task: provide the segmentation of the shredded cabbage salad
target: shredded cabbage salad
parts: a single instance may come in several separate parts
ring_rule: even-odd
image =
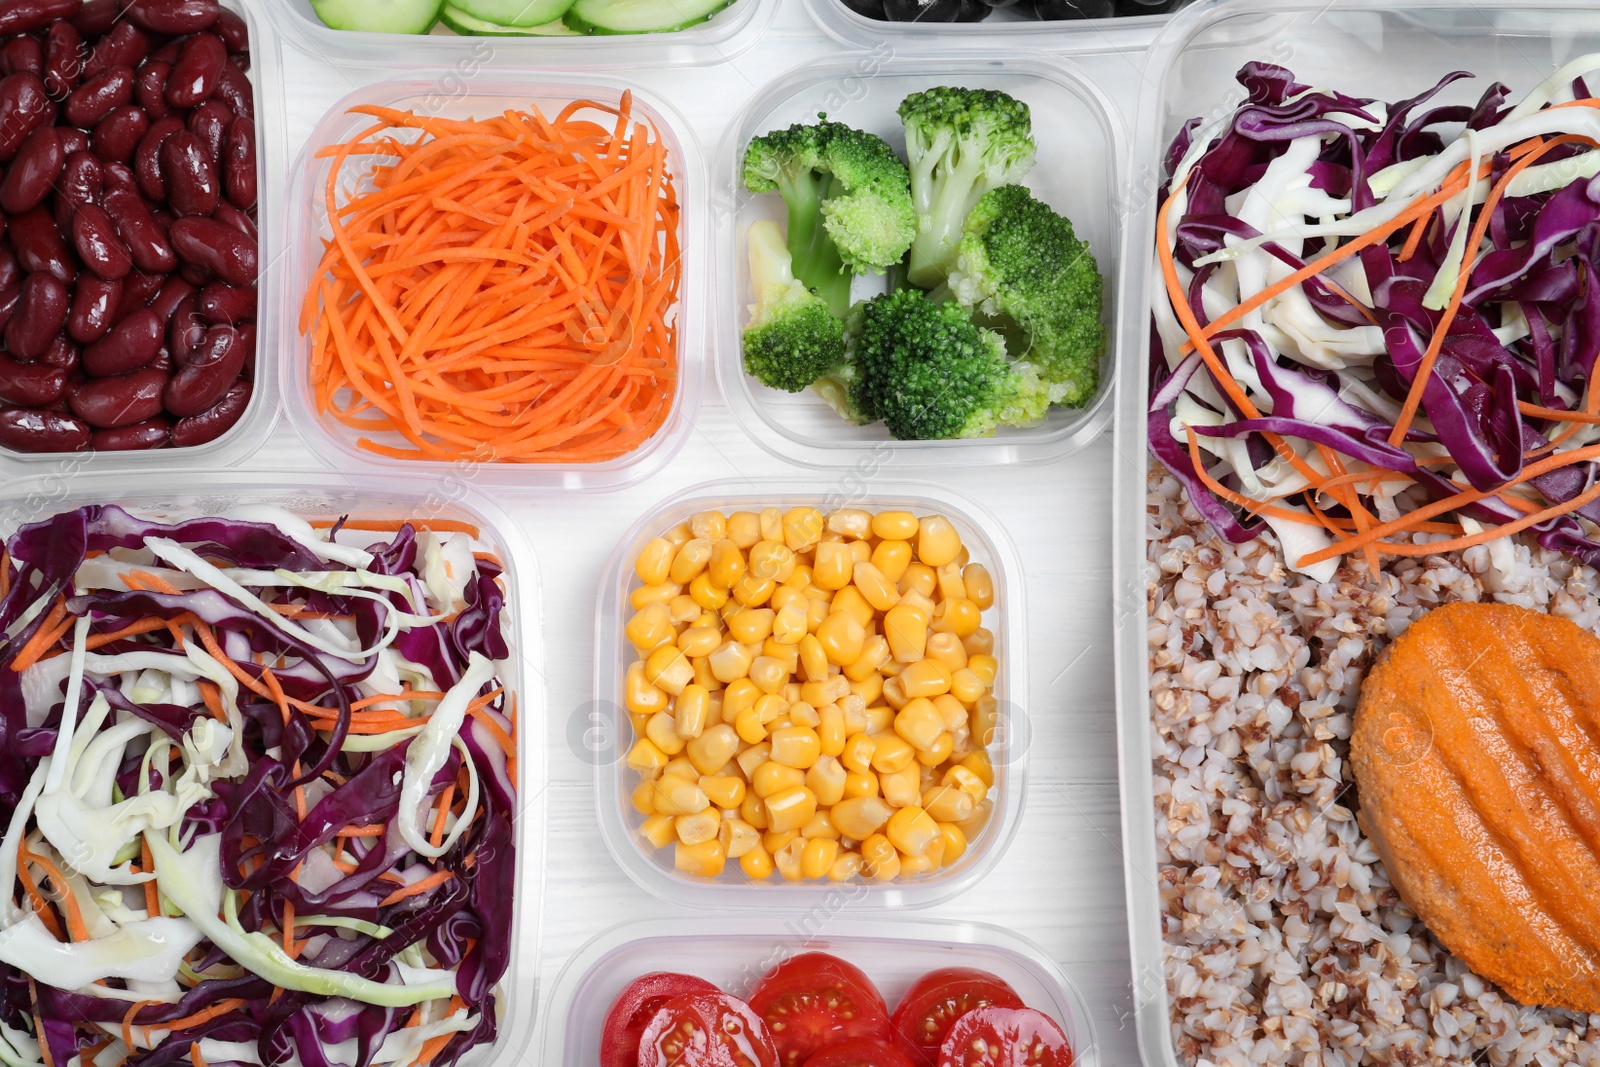
[[[1248,99],[1213,124],[1186,123],[1170,148],[1155,239],[1149,444],[1218,533],[1236,543],[1273,531],[1291,568],[1328,581],[1346,555],[1359,554],[1375,572],[1383,555],[1421,555],[1487,544],[1496,569],[1510,570],[1514,549],[1506,535],[1527,531],[1543,546],[1600,566],[1600,373],[1600,104],[1585,81],[1600,72],[1600,54],[1574,60],[1514,104],[1506,85],[1492,84],[1473,105],[1434,102],[1467,72],[1454,72],[1411,99],[1390,103],[1302,85],[1284,68],[1253,62],[1238,73]]]
[[[108,504],[63,513],[17,531],[0,557],[0,962],[0,1063],[7,1067],[294,1065],[298,1067],[444,1066],[494,1037],[511,946],[516,798],[515,700],[504,684],[508,662],[501,567],[464,523],[339,523],[317,526],[280,508],[253,504],[226,517],[157,523]]]

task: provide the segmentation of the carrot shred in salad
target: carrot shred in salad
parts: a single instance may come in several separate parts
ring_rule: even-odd
[[[372,105],[351,109],[378,121],[346,142],[325,147],[317,154],[332,161],[323,192],[332,233],[304,300],[299,329],[312,340],[308,374],[317,410],[360,432],[359,447],[391,458],[445,461],[577,463],[612,460],[644,444],[665,421],[678,391],[675,309],[681,286],[680,207],[665,143],[648,122],[634,120],[631,93],[614,105],[578,99],[549,119],[536,107],[480,120],[455,121]],[[358,192],[345,198],[357,157],[372,162],[356,177]]]

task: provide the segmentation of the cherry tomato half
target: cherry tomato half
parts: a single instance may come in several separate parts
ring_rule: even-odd
[[[892,1031],[884,1001],[872,982],[861,970],[840,959],[824,953],[808,953],[792,957],[762,979],[750,1000],[751,1006],[766,1023],[778,1048],[782,1067],[801,1067],[810,1056],[826,1047],[850,1038],[890,1038]]]
[[[1072,1067],[1074,1057],[1066,1036],[1055,1022],[1037,1010],[1026,1008],[987,1007],[978,1009],[961,1017],[951,1028],[939,1055],[938,1067]]]
[[[646,1027],[664,1004],[677,997],[696,992],[717,993],[717,988],[709,982],[694,976],[664,972],[646,974],[628,986],[611,1007],[604,1025],[600,1055],[600,1067],[637,1067],[640,1038]]]
[[[819,1051],[805,1061],[804,1067],[915,1067],[914,1059],[898,1045],[877,1038],[857,1038],[830,1045]]]
[[[1025,1004],[1015,991],[1001,979],[985,971],[969,968],[948,968],[930,972],[918,980],[903,997],[893,1016],[894,1029],[916,1049],[923,1065],[934,1067],[949,1030],[961,1016],[979,1008],[991,1006],[1022,1008]]]
[[[657,1012],[643,1031],[639,1044],[637,1067],[778,1067],[778,1053],[766,1026],[745,1002],[720,993],[695,992],[667,1001]]]

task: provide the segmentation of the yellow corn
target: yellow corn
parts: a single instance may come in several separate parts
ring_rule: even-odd
[[[817,812],[817,797],[803,786],[796,786],[766,797],[765,802],[769,826],[775,831],[798,830]]]
[[[816,545],[819,541],[824,529],[824,518],[821,512],[812,507],[795,507],[785,513],[782,520],[783,538],[786,547],[797,553],[802,552]]]
[[[839,832],[834,826],[828,812],[820,810],[802,828],[800,836],[806,839],[825,838],[837,841],[841,836]]]
[[[763,692],[769,694],[777,694],[789,680],[790,674],[784,663],[779,659],[763,655],[755,658],[752,662],[749,675],[750,681]]]
[[[719,511],[709,510],[696,513],[689,518],[689,528],[694,537],[704,539],[714,543],[726,536],[726,517]]]
[[[950,785],[937,785],[925,791],[922,796],[922,806],[932,818],[941,823],[954,823],[963,822],[971,817],[976,806],[972,796],[958,787]]]
[[[734,724],[735,729],[740,739],[745,742],[753,745],[758,744],[766,740],[768,731],[753,706],[740,711],[737,715]]]
[[[911,512],[900,510],[886,510],[873,515],[871,524],[872,534],[881,539],[911,540],[918,533],[919,525],[917,517]]]
[[[962,547],[960,536],[951,522],[943,516],[935,514],[921,517],[917,539],[917,554],[920,561],[936,569],[952,562],[960,555]]]
[[[859,854],[854,852],[845,852],[840,854],[826,875],[831,882],[848,882],[861,875],[864,865],[863,861]]]
[[[803,589],[787,585],[780,585],[774,592],[767,605],[776,612],[781,612],[785,608],[792,604],[798,605],[802,611],[806,610],[806,597]]]
[[[740,859],[754,848],[759,847],[760,836],[756,829],[737,817],[729,815],[722,818],[717,838],[726,856],[731,859]]]
[[[762,695],[761,691],[746,677],[740,677],[729,682],[723,693],[722,709],[724,722],[733,721],[740,712],[755,705]]]
[[[855,561],[854,554],[849,546],[842,542],[822,542],[817,546],[813,574],[813,580],[818,587],[829,592],[841,590],[851,583]]]
[[[677,839],[673,816],[658,814],[646,818],[640,828],[641,835],[657,849],[663,848]]]
[[[814,706],[823,706],[843,700],[849,693],[849,682],[841,675],[830,675],[825,680],[814,682],[806,682],[801,685],[801,698]]]
[[[888,821],[885,834],[897,850],[905,856],[920,857],[925,855],[939,836],[939,829],[936,822],[919,806],[912,805],[895,812]]]
[[[864,841],[882,828],[893,813],[893,809],[875,795],[843,799],[833,806],[829,814],[832,824],[843,836],[859,841]]]
[[[747,794],[746,785],[742,778],[729,775],[706,775],[699,778],[698,785],[716,807],[730,810],[739,808]]]
[[[992,655],[984,654],[979,654],[969,657],[968,668],[976,674],[985,687],[993,687],[998,671],[998,662]]]
[[[710,703],[709,691],[703,685],[691,684],[680,695],[675,706],[673,715],[675,729],[678,737],[687,741],[699,736],[704,730],[709,721]]]
[[[939,715],[945,729],[953,732],[966,730],[968,723],[968,711],[959,699],[949,694],[942,694],[931,699]]]
[[[767,602],[778,586],[773,579],[759,578],[747,572],[732,588],[733,598],[738,604],[749,607],[757,607]]]
[[[900,877],[911,878],[937,869],[942,855],[942,839],[936,839],[935,845],[930,847],[928,851],[921,856],[911,856],[901,855]]]
[[[951,674],[968,666],[968,655],[957,637],[949,633],[935,633],[929,637],[926,648],[927,658],[938,662]]]
[[[993,606],[995,598],[993,579],[986,567],[980,564],[968,564],[961,570],[967,598],[972,600],[981,611],[986,610]]]
[[[788,715],[792,725],[808,727],[816,730],[820,726],[821,716],[817,709],[804,699],[789,704]]]
[[[964,766],[956,765],[947,770],[941,780],[943,786],[958,789],[964,793],[971,799],[974,808],[987,798],[988,788],[978,776]]]
[[[868,541],[859,540],[848,542],[852,557],[852,571],[854,563],[871,562],[873,548]]]
[[[704,775],[711,775],[721,771],[736,754],[740,738],[732,726],[725,723],[718,723],[707,728],[700,736],[689,741],[684,754],[698,773]]]
[[[697,845],[717,839],[721,824],[721,815],[714,807],[695,814],[676,817],[674,825],[679,842],[685,845]]]
[[[975,743],[981,748],[993,744],[997,740],[999,721],[999,710],[998,701],[991,695],[986,694],[976,701],[970,716],[971,732]]]
[[[645,663],[636,662],[629,667],[625,677],[624,703],[629,711],[636,714],[649,715],[665,709],[670,701],[668,694],[650,682],[645,676]]]
[[[635,571],[639,578],[648,586],[654,586],[666,582],[670,573],[671,564],[676,553],[676,546],[665,538],[657,537],[648,542],[640,552],[635,561]]]
[[[902,693],[909,699],[929,698],[951,691],[951,673],[942,663],[932,659],[923,659],[907,665],[897,680]]]
[[[725,867],[726,857],[719,842],[714,839],[695,845],[678,844],[675,850],[674,865],[676,870],[688,874],[701,877],[712,878],[719,876]]]
[[[751,778],[751,788],[757,796],[765,800],[776,794],[804,785],[806,776],[802,770],[790,767],[769,759],[758,767]]]
[[[648,719],[645,733],[647,737],[659,749],[668,756],[675,756],[684,750],[685,740],[679,733],[674,715],[667,712],[659,712]]]
[[[962,639],[963,646],[969,655],[988,654],[993,655],[995,644],[994,634],[987,627],[980,627]]]
[[[848,772],[838,760],[830,756],[819,756],[808,768],[805,778],[805,784],[816,795],[819,806],[829,807],[840,802],[843,796]]]
[[[905,694],[897,676],[885,678],[883,684],[882,700],[892,709],[897,711],[904,707],[910,700]]]
[[[796,565],[782,584],[785,586],[798,589],[802,591],[812,586],[813,573],[811,567],[803,561],[797,561]]]
[[[878,773],[878,780],[883,798],[892,808],[903,808],[919,803],[921,792],[921,765],[914,761],[898,771]]]
[[[759,831],[765,831],[768,827],[764,801],[748,790],[746,796],[739,809],[741,819]]]
[[[689,596],[697,606],[708,611],[715,611],[725,606],[729,601],[730,593],[728,589],[717,584],[708,573],[701,573],[692,580],[689,586]]]
[[[837,758],[843,753],[847,737],[847,725],[844,712],[838,703],[824,705],[818,712],[819,723],[817,727],[822,755]]]
[[[865,730],[869,735],[877,735],[892,729],[893,720],[896,713],[895,709],[880,704],[869,707],[865,710],[866,723]]]
[[[669,760],[662,770],[663,777],[670,776],[684,780],[694,782],[698,781],[699,773],[685,755],[679,755]]]
[[[772,635],[774,640],[789,646],[797,645],[808,633],[808,608],[802,597],[801,603],[792,601],[784,605],[778,612],[773,622]]]
[[[936,573],[938,581],[938,594],[940,599],[947,599],[964,598],[966,594],[961,567],[957,564],[952,562],[936,568]]]
[[[838,591],[828,605],[829,613],[842,612],[852,615],[863,628],[872,623],[876,615],[876,610],[863,596],[860,590],[853,584]]]
[[[860,851],[863,859],[863,871],[868,877],[881,881],[893,880],[899,876],[901,868],[899,853],[884,834],[878,833],[870,836],[862,842]]]
[[[964,667],[953,672],[950,692],[957,700],[967,705],[975,704],[988,691],[980,676],[969,667]]]
[[[950,759],[954,751],[955,740],[953,732],[943,730],[930,748],[917,750],[917,761],[925,768],[935,768]]]
[[[898,602],[899,594],[893,583],[871,562],[855,564],[853,572],[853,584],[867,603],[877,611],[886,611]]]
[[[786,846],[800,837],[798,830],[778,831],[769,830],[762,835],[761,843],[763,848],[774,856]]]
[[[725,536],[742,550],[747,550],[761,539],[760,518],[753,512],[741,511],[730,514],[727,520]]]
[[[913,562],[906,569],[897,582],[897,588],[903,597],[913,592],[925,597],[931,597],[937,587],[937,581],[934,569],[920,562]]]
[[[759,515],[761,536],[764,541],[782,542],[782,510],[776,507],[763,508]]]
[[[844,697],[838,704],[844,716],[846,736],[867,730],[868,717],[867,713],[867,705],[864,699],[853,692]]]
[[[645,779],[634,789],[630,799],[631,806],[642,816],[648,816],[656,814],[653,800],[655,784],[653,780]]]
[[[829,614],[818,629],[816,635],[829,663],[843,667],[852,663],[861,656],[867,635],[863,623],[848,611],[835,610]]]
[[[680,522],[662,534],[662,538],[672,544],[675,550],[694,536],[686,522]]]
[[[771,728],[776,721],[787,715],[790,703],[784,696],[776,694],[767,694],[758,698],[754,707],[763,725]]]
[[[882,675],[875,671],[860,681],[852,680],[850,684],[850,692],[857,699],[861,701],[864,707],[880,700],[885,679]],[[885,643],[885,654],[887,654],[887,647]]]
[[[858,733],[846,738],[844,750],[840,757],[841,762],[848,770],[863,774],[872,770],[872,762],[876,749],[876,742],[873,737],[863,733]]]
[[[710,807],[710,801],[695,780],[683,778],[669,774],[656,781],[654,786],[653,803],[657,814],[673,816],[698,813]]]
[[[770,878],[774,872],[774,865],[771,857],[758,842],[754,847],[748,850],[739,860],[741,869],[746,876],[755,881],[761,881]]]
[[[867,538],[872,532],[872,514],[861,509],[840,509],[830,513],[827,519],[827,529],[831,532],[850,538],[859,540]]]
[[[942,717],[930,699],[919,697],[911,701],[897,713],[894,722],[894,732],[914,748],[920,750],[931,749],[945,729]]]
[[[976,807],[972,818],[958,827],[969,841],[975,839],[984,829],[993,813],[994,800],[985,800]]]
[[[869,772],[861,773],[850,770],[847,774],[844,793],[845,799],[879,796],[879,789],[878,780],[875,774]]]
[[[652,776],[666,765],[669,757],[647,738],[640,738],[631,749],[627,758],[628,765],[633,769]]]
[[[745,678],[754,659],[753,655],[739,642],[731,639],[720,644],[707,655],[711,672],[716,679],[730,686]]]
[[[935,631],[953,633],[958,637],[966,637],[978,629],[980,622],[980,612],[973,602],[963,597],[941,601],[935,610],[932,626]]]
[[[644,679],[672,696],[678,696],[687,685],[693,682],[694,676],[693,666],[679,649],[671,645],[665,645],[653,651],[645,662]]]
[[[887,611],[882,619],[883,634],[893,658],[901,664],[916,662],[924,657],[928,639],[929,613],[914,605],[899,603]]]
[[[665,582],[657,584],[640,586],[634,589],[630,595],[630,604],[636,611],[644,609],[648,604],[657,604],[668,605],[678,596],[683,593],[683,587],[676,583]]]
[[[797,563],[795,553],[779,541],[763,540],[751,549],[748,558],[748,574],[760,579],[771,580],[781,584],[791,576]]]
[[[995,776],[993,767],[987,752],[979,750],[962,761],[960,766],[971,772],[988,788],[993,789],[995,782]]]
[[[677,635],[668,606],[661,603],[649,603],[638,611],[627,623],[624,631],[627,638],[641,654],[648,653],[663,644],[672,641]]]
[[[751,778],[758,767],[770,758],[770,745],[763,740],[739,751],[734,759],[747,780]]]
[[[785,880],[794,881],[802,880],[804,876],[803,864],[806,842],[797,838],[774,853],[774,861],[780,874]]]
[[[709,563],[713,544],[708,540],[701,538],[692,538],[679,547],[673,559],[669,574],[672,581],[682,584],[687,584],[704,571]]]
[[[816,731],[804,726],[791,726],[786,728],[774,730],[771,734],[772,760],[785,766],[802,770],[811,768],[821,754],[821,741]]]
[[[964,855],[968,848],[968,839],[961,827],[951,823],[940,823],[939,827],[943,849],[941,859],[941,866],[952,866]]]
[[[806,879],[820,879],[826,876],[839,855],[839,846],[837,841],[824,838],[814,838],[806,841],[803,847],[803,855],[801,865],[802,876]]]
[[[776,614],[771,608],[743,608],[727,620],[729,639],[746,644],[758,644],[766,639],[772,632]]]
[[[872,552],[870,561],[889,583],[897,583],[912,562],[912,549],[908,542],[900,540],[885,540],[880,542]]]
[[[695,625],[678,634],[677,646],[684,654],[692,658],[707,657],[722,644],[723,639],[719,630],[709,625]]]
[[[828,676],[828,659],[825,651],[815,635],[809,634],[798,641],[797,648],[800,667],[799,672],[806,681],[821,681]]]

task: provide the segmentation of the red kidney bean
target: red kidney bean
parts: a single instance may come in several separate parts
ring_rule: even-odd
[[[0,291],[0,332],[2,332],[13,316],[20,302],[22,286],[19,282]]]
[[[162,394],[167,382],[166,374],[152,368],[143,368],[122,376],[96,379],[74,386],[67,396],[71,412],[90,425],[99,428],[113,428],[130,425],[156,417],[161,413]]]
[[[104,171],[100,161],[86,150],[68,155],[56,187],[56,194],[53,204],[53,214],[57,228],[64,234],[71,231],[72,217],[79,205],[100,203],[104,188]]]
[[[171,442],[175,447],[190,447],[207,443],[219,437],[239,421],[249,405],[253,389],[252,383],[240,381],[234,383],[219,402],[207,411],[177,421],[172,429]]]
[[[209,269],[192,263],[185,262],[179,267],[178,276],[198,288],[210,283],[214,280],[214,276]]]
[[[120,16],[118,0],[85,0],[78,15],[71,20],[75,29],[85,38],[97,37],[111,30]]]
[[[125,5],[125,13],[135,24],[154,32],[172,35],[197,33],[208,29],[216,22],[221,10],[215,0],[133,0]]]
[[[196,308],[200,316],[213,325],[235,325],[255,318],[257,294],[254,290],[233,287],[223,283],[218,282],[209,284],[199,291]]]
[[[44,51],[39,41],[33,37],[21,36],[10,40],[0,47],[0,71],[8,75],[13,73],[30,72],[44,78]]]
[[[90,204],[79,207],[74,217],[72,233],[75,247],[86,268],[97,276],[110,280],[123,278],[133,268],[131,253],[118,234],[115,224],[102,207]]]
[[[228,127],[222,166],[224,185],[228,200],[240,210],[249,210],[255,206],[258,194],[255,131],[253,120],[240,117],[234,119]]]
[[[66,337],[58,336],[38,362],[61,368],[70,376],[77,372],[81,357],[81,349]]]
[[[54,99],[62,100],[80,84],[85,58],[85,47],[82,37],[70,22],[61,21],[53,24],[47,33],[44,46],[44,67],[42,76],[48,94]]]
[[[15,253],[8,244],[0,244],[0,293],[19,287],[25,276],[25,272],[18,261]]]
[[[85,80],[66,97],[62,110],[63,118],[71,125],[86,128],[91,127],[114,109],[132,102],[135,76],[132,67],[124,64],[116,64],[108,67]]]
[[[204,338],[208,324],[197,312],[197,298],[193,293],[179,301],[168,323],[167,346],[175,363],[180,366],[187,365],[192,355]]]
[[[90,430],[83,422],[64,412],[16,407],[0,408],[0,446],[23,452],[77,452],[89,447]]]
[[[145,61],[166,63],[170,68],[176,61],[181,52],[183,40],[182,38],[174,38],[152,51]]]
[[[253,242],[258,242],[258,232],[254,222],[247,213],[242,211],[225,201],[220,201],[212,214],[211,218],[245,235]]]
[[[51,274],[64,283],[70,283],[77,273],[78,265],[75,254],[70,250],[57,227],[50,211],[43,207],[37,207],[31,211],[10,219],[10,241],[21,265],[29,274],[42,271]]]
[[[171,63],[157,60],[149,60],[137,71],[134,92],[135,102],[144,109],[152,120],[159,120],[174,114],[165,99],[165,89],[171,69]]]
[[[185,261],[206,268],[226,283],[241,287],[251,285],[256,279],[259,266],[257,244],[246,236],[212,219],[194,218],[180,218],[173,225],[170,236],[174,251]]]
[[[244,72],[234,63],[229,63],[224,68],[218,79],[215,98],[224,103],[234,115],[247,118],[254,118],[253,89]]]
[[[104,336],[113,324],[115,312],[119,309],[123,286],[122,280],[108,280],[92,274],[85,274],[76,282],[67,322],[67,335],[78,344],[88,344]]]
[[[187,129],[199,139],[213,168],[220,171],[228,128],[234,117],[224,104],[217,100],[208,100],[193,109],[188,116]]]
[[[253,322],[237,327],[239,342],[245,351],[245,358],[241,374],[242,379],[248,381],[254,381],[257,330]]]
[[[179,277],[168,277],[158,292],[150,301],[148,307],[155,313],[162,324],[164,330],[173,317],[177,309],[184,299],[195,295],[199,290]]]
[[[95,45],[86,61],[83,74],[85,79],[90,79],[112,66],[125,65],[135,70],[150,53],[154,45],[149,35],[137,26],[125,20],[116,23]]]
[[[222,39],[231,54],[248,53],[249,46],[247,22],[237,13],[223,7],[220,12],[216,23],[211,27],[211,31]]]
[[[12,0],[0,9],[0,35],[26,34],[46,27],[58,20],[71,20],[79,14],[83,0]]]
[[[161,371],[170,375],[175,365],[168,348],[163,344],[147,366]]]
[[[159,448],[166,444],[171,433],[171,424],[165,418],[156,418],[128,426],[111,429],[94,430],[90,440],[90,447],[97,451],[145,450]]]
[[[70,302],[70,293],[66,285],[51,274],[40,272],[29,276],[22,286],[21,299],[3,331],[6,350],[14,357],[30,361],[40,359],[66,323]]]
[[[67,383],[67,372],[62,368],[44,363],[25,363],[0,355],[0,401],[10,404],[38,407],[52,404],[65,394]]]
[[[103,161],[103,168],[105,179],[105,185],[107,189],[119,188],[137,192],[138,188],[137,177],[132,168],[125,163],[114,161]]]
[[[53,120],[57,107],[49,98],[42,80],[36,73],[20,72],[0,77],[0,163],[13,158],[23,142],[36,128]]]
[[[96,124],[91,134],[91,150],[102,160],[126,164],[132,160],[139,144],[151,123],[143,109],[133,105],[127,105],[116,109]]]
[[[218,80],[227,61],[227,49],[221,38],[209,33],[198,33],[186,40],[167,82],[166,102],[174,108],[191,108],[210,98],[217,88]]]
[[[134,264],[140,271],[165,274],[177,268],[177,258],[173,247],[137,190],[117,187],[108,189],[104,195],[104,206],[129,250]]]
[[[114,323],[134,312],[147,306],[159,292],[165,281],[162,275],[133,271],[123,281],[123,291],[113,318]]]
[[[226,326],[217,326],[208,331],[202,343],[192,354],[189,363],[179,368],[167,383],[163,395],[163,405],[169,413],[181,417],[199,414],[219,402],[239,376],[247,353],[235,330]]]
[[[57,130],[52,126],[41,126],[33,131],[24,142],[0,183],[0,209],[12,215],[21,214],[41,204],[52,191],[52,186],[61,173],[65,160]]]
[[[89,152],[89,138],[85,132],[72,127],[64,127],[58,126],[57,128],[62,144],[63,152],[67,157],[77,152]]]
[[[82,367],[92,377],[108,377],[122,374],[148,365],[162,345],[163,325],[156,313],[148,308],[141,308],[125,317],[104,337],[85,348],[82,357]]]
[[[182,119],[170,115],[154,121],[142,139],[135,155],[134,168],[140,192],[150,200],[160,202],[165,200],[165,184],[161,171],[159,156],[160,146],[170,135],[185,128]]]
[[[219,186],[216,172],[207,157],[204,145],[193,133],[186,130],[171,134],[162,145],[159,153],[162,175],[166,186],[168,206],[178,215],[210,215],[219,199]]]

